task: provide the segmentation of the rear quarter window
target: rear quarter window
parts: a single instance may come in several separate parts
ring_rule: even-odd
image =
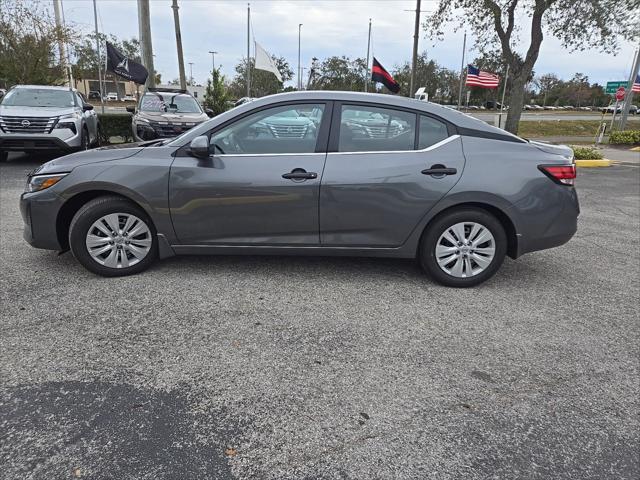
[[[449,136],[447,126],[445,123],[428,116],[420,115],[420,120],[418,142],[418,149],[425,149],[445,139]]]

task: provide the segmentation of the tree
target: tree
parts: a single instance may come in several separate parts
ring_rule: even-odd
[[[525,90],[538,58],[545,31],[560,39],[564,47],[571,50],[582,50],[588,48],[597,48],[609,52],[613,51],[621,38],[638,38],[638,29],[640,10],[637,6],[638,0],[609,0],[587,1],[563,0],[440,0],[435,13],[429,17],[425,26],[432,36],[441,36],[443,25],[452,22],[470,27],[476,37],[476,46],[483,51],[494,48],[499,48],[503,61],[510,66],[511,90],[509,97],[509,109],[505,126],[506,130],[516,134],[524,102]],[[519,42],[519,27],[526,17],[530,23],[530,38],[524,55],[520,55],[517,49]]]
[[[271,55],[284,82],[279,82],[275,75],[270,72],[262,70],[258,70],[254,68],[254,60],[250,59],[251,75],[251,96],[256,97],[260,97],[281,92],[283,87],[283,83],[289,81],[293,76],[293,72],[289,64],[285,58]],[[236,74],[229,88],[232,95],[236,98],[246,96],[246,61],[244,58],[235,68]]]
[[[416,88],[424,87],[429,96],[429,100],[438,100],[444,103],[453,103],[457,96],[458,88],[459,74],[458,73],[443,67],[433,60],[428,60],[426,51],[417,57]],[[407,61],[393,72],[394,79],[401,85],[400,95],[411,96],[412,94],[409,90],[412,64]]]
[[[364,86],[367,73],[367,67],[365,58],[357,58],[353,60],[345,56],[340,57],[334,56],[326,59],[317,67],[314,67],[312,84],[307,87],[310,89],[335,90],[358,91],[364,91]]]
[[[225,84],[224,77],[220,72],[219,67],[212,72],[212,78],[208,78],[203,102],[204,106],[212,110],[215,116],[228,110],[228,102],[230,98],[228,90]]]
[[[58,28],[50,15],[49,10],[40,3],[23,0],[2,0],[0,11],[0,83],[6,87],[18,84],[47,84],[60,85],[65,82],[65,74],[56,53],[59,40],[66,42],[73,38],[75,32],[69,28]]]

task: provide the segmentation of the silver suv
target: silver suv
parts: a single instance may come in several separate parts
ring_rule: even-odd
[[[0,161],[6,160],[10,151],[32,152],[37,151],[62,151],[85,150],[99,143],[98,128],[98,117],[92,106],[86,102],[79,92],[67,87],[32,85],[18,85],[9,90],[0,103]]]

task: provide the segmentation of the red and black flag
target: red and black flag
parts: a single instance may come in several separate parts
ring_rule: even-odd
[[[394,79],[374,57],[373,60],[372,70],[372,74],[371,78],[373,82],[377,82],[381,83],[394,93],[398,93],[400,90],[400,86]]]

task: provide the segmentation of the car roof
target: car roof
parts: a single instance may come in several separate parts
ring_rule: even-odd
[[[74,88],[70,88],[67,86],[61,86],[41,85],[16,85],[11,88],[16,89],[28,89],[32,88],[43,89],[53,90],[66,91],[72,91],[76,92],[77,90]]]
[[[454,124],[459,127],[488,132],[505,136],[518,137],[476,118],[448,107],[433,103],[396,95],[372,93],[340,91],[313,90],[309,91],[290,92],[271,95],[259,98],[236,107],[232,110],[239,112],[246,111],[276,103],[294,101],[337,101],[367,103],[374,103],[384,106],[406,108],[432,114]]]

